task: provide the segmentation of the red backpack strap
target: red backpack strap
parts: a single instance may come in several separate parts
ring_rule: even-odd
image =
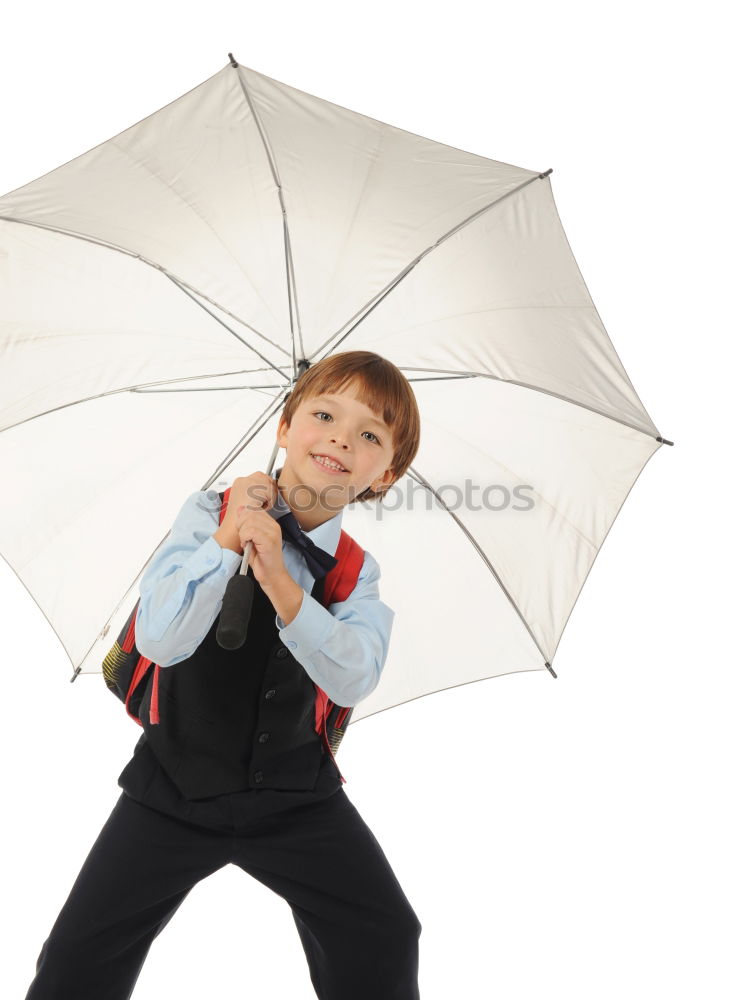
[[[340,539],[335,553],[338,563],[325,577],[323,596],[324,606],[328,607],[333,603],[345,601],[354,590],[364,562],[364,550],[354,539],[341,529]],[[334,755],[328,739],[327,730],[327,720],[335,704],[319,686],[315,684],[316,695],[315,702],[315,729],[320,734],[327,752],[335,764]],[[336,728],[340,726],[350,710],[350,707],[341,707],[336,723]],[[336,764],[341,783],[346,781]]]
[[[219,527],[221,523],[222,523],[227,510],[231,488],[232,487],[228,487],[223,493],[219,495],[222,501],[221,508],[219,514]]]
[[[364,549],[342,529],[335,554],[338,564],[326,575],[324,589],[324,600],[325,606],[346,600],[354,590],[364,562]]]

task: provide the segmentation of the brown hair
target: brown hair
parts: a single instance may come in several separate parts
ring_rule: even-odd
[[[298,378],[286,401],[281,419],[289,426],[298,407],[305,399],[327,393],[337,393],[353,382],[356,388],[356,398],[380,416],[392,432],[394,455],[390,466],[396,481],[404,475],[418,450],[420,439],[420,419],[416,398],[408,381],[395,365],[381,356],[368,351],[357,350],[330,355],[315,363]],[[354,503],[373,499],[382,501],[391,485],[377,492],[367,488],[355,498]]]

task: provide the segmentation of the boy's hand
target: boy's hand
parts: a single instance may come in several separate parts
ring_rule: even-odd
[[[227,509],[223,520],[214,535],[219,544],[243,555],[247,541],[252,540],[249,562],[255,577],[263,588],[291,579],[285,567],[282,552],[282,535],[278,521],[267,512],[276,502],[278,487],[276,480],[260,471],[247,476],[236,478],[231,487]]]
[[[278,493],[278,485],[276,480],[261,471],[257,471],[245,477],[237,477],[232,484],[229,496],[229,504],[226,517],[231,511],[235,515],[237,508],[242,505],[250,509],[266,509],[271,507],[275,504]]]
[[[263,589],[289,577],[283,558],[281,529],[277,520],[264,509],[248,509],[243,505],[238,507],[236,518],[236,527],[243,552],[248,541],[253,540],[249,558],[249,564],[255,577]]]
[[[240,508],[268,510],[275,503],[278,490],[276,481],[262,472],[258,471],[248,476],[236,478],[231,487],[226,513],[214,536],[221,545],[230,548],[243,555],[243,549],[239,543],[239,529],[237,523],[237,516]]]

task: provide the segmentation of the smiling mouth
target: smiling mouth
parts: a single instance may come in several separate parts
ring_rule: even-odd
[[[339,468],[335,466],[331,465],[319,460],[323,456],[318,456],[314,453],[310,453],[313,460],[321,467],[331,472],[338,473],[342,473],[350,471],[341,466]]]

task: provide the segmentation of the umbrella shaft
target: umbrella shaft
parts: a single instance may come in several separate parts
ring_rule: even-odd
[[[251,550],[252,542],[250,539],[246,544],[239,572],[242,575],[246,575],[248,568],[249,559]],[[270,476],[274,466],[279,450],[279,445],[277,440],[272,451],[266,472],[266,474]]]

